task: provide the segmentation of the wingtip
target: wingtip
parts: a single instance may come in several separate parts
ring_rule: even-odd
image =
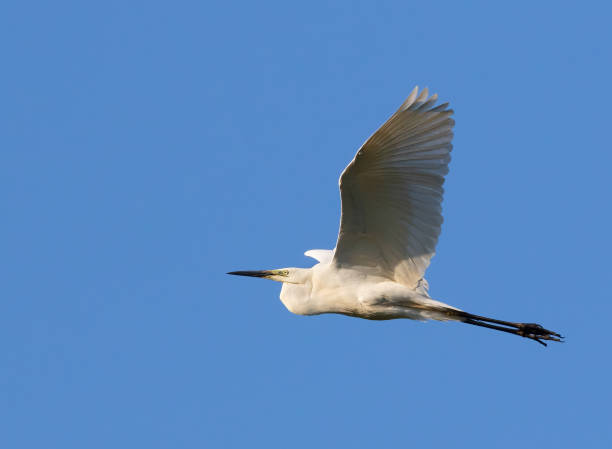
[[[416,85],[412,90],[409,95],[399,108],[400,112],[408,108],[413,104],[417,97],[419,89],[419,85]]]
[[[419,96],[417,97],[416,102],[417,102],[421,103],[426,101],[428,97],[429,93],[429,91],[428,87],[425,87],[421,92]]]

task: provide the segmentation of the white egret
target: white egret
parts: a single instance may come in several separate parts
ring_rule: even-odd
[[[506,332],[532,339],[544,345],[544,340],[561,341],[562,336],[537,324],[508,322],[471,314],[431,298],[424,275],[434,253],[442,222],[441,207],[444,178],[448,171],[454,122],[447,102],[436,107],[437,95],[428,96],[427,87],[420,92],[416,86],[404,103],[362,146],[340,176],[339,182],[342,205],[340,228],[335,250],[310,250],[304,254],[320,262],[310,268],[287,268],[258,271],[235,271],[227,274],[258,277],[283,282],[280,299],[289,311],[302,315],[334,313],[375,320],[403,318],[418,320],[452,320]]]

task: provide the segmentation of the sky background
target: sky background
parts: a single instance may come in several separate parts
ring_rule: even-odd
[[[295,448],[516,447],[612,448],[611,412],[610,263],[612,223],[610,165],[611,45],[610,6],[603,2],[245,2],[159,1],[49,2],[8,0],[0,5],[0,284],[0,446],[4,448]],[[457,323],[373,322],[340,316],[299,317],[286,311],[278,299],[280,284],[225,275],[226,271],[313,265],[302,253],[311,248],[334,248],[339,220],[338,176],[363,141],[397,108],[415,85],[428,86],[456,109],[455,147],[443,205],[445,222],[437,253],[427,274],[431,296],[474,313],[517,321],[538,322],[567,336],[567,342],[544,348],[531,341]]]

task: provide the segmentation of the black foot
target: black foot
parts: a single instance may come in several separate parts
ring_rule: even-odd
[[[545,346],[548,346],[541,340],[548,340],[552,341],[563,342],[563,337],[559,334],[548,330],[542,327],[541,325],[533,323],[517,323],[518,329],[517,335],[519,335],[523,337],[532,339]]]
[[[548,345],[542,340],[562,342],[564,337],[557,333],[543,328],[541,325],[533,323],[517,323],[504,321],[476,315],[461,311],[454,311],[446,311],[447,315],[458,317],[460,321],[470,324],[510,333],[534,340],[545,346]]]

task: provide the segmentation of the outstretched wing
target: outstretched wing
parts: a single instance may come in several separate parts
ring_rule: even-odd
[[[362,146],[342,174],[339,180],[342,204],[341,223],[334,260],[339,265],[376,267],[386,276],[411,288],[417,287],[434,254],[442,223],[441,206],[444,178],[448,171],[454,122],[448,103],[436,106],[437,95],[428,96],[427,87],[419,93],[416,86],[409,97],[400,107]]]

